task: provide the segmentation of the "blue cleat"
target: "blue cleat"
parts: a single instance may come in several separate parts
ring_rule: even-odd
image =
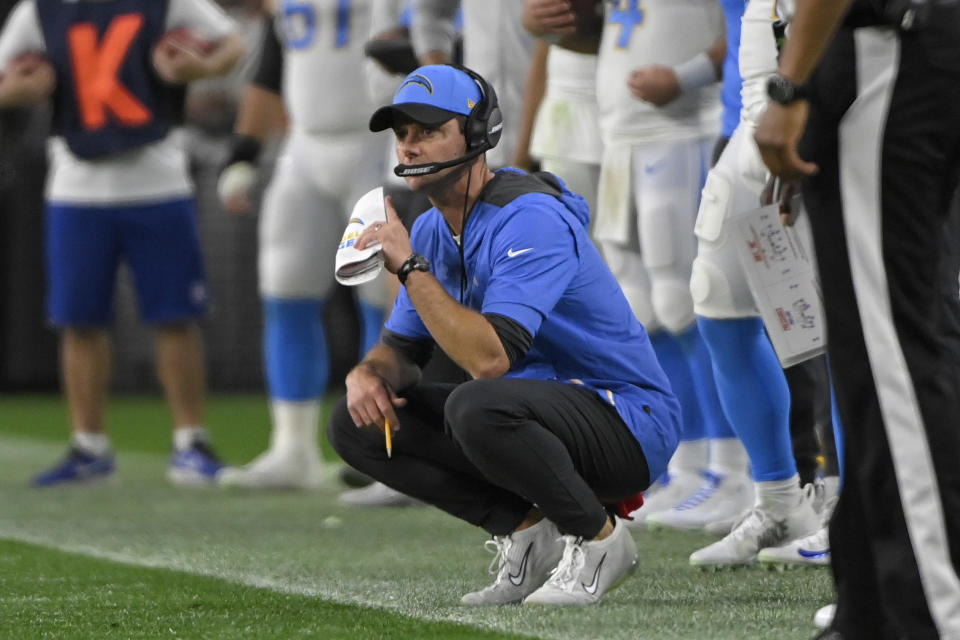
[[[216,477],[219,471],[226,467],[213,451],[209,444],[201,441],[195,441],[190,448],[173,452],[167,472],[167,478],[171,483],[182,486],[213,486],[216,482]]]
[[[115,469],[113,454],[109,453],[99,456],[74,446],[72,446],[63,460],[52,467],[34,476],[31,481],[31,485],[38,488],[75,484],[85,484],[107,479],[112,475]]]

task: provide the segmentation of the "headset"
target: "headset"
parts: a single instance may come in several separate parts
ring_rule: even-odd
[[[399,164],[394,168],[395,175],[402,177],[428,175],[436,173],[443,169],[467,162],[497,146],[502,134],[502,115],[495,90],[487,82],[483,77],[467,67],[451,65],[466,74],[479,86],[481,98],[467,116],[464,130],[467,146],[467,153],[457,158],[448,161],[413,165]]]

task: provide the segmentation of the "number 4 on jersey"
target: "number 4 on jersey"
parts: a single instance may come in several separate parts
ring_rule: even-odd
[[[89,130],[96,130],[106,126],[108,109],[123,124],[132,126],[143,125],[151,120],[153,114],[119,80],[118,73],[134,39],[143,25],[143,16],[136,14],[124,14],[113,19],[101,40],[97,40],[97,28],[91,23],[83,23],[72,26],[67,34],[80,113],[84,127]]]
[[[610,10],[608,20],[611,23],[620,24],[620,34],[616,44],[617,47],[626,48],[628,45],[633,32],[634,28],[642,24],[644,19],[644,10],[639,7],[639,0],[614,0],[614,7]]]

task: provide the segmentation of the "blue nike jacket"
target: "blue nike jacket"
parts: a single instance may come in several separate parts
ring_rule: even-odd
[[[681,428],[680,408],[643,328],[633,313],[621,289],[588,236],[589,208],[582,197],[567,190],[562,181],[548,174],[546,179],[512,169],[501,169],[485,187],[463,226],[462,251],[440,211],[433,207],[416,220],[410,237],[414,251],[430,259],[431,272],[454,299],[477,312],[505,315],[524,327],[533,337],[531,348],[508,370],[506,377],[530,378],[586,385],[615,407],[644,450],[652,479],[662,474],[677,445]],[[413,340],[433,340],[403,288],[385,329]]]

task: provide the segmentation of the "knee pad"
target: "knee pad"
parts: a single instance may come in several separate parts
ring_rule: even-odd
[[[731,284],[731,279],[720,267],[706,259],[699,257],[694,261],[690,283],[690,289],[696,315],[716,319],[727,319],[754,316],[757,312],[750,293],[741,270],[734,275],[737,287]]]
[[[652,290],[652,305],[657,318],[667,330],[674,334],[679,333],[691,326],[695,319],[689,284],[689,280],[675,277],[654,279]]]
[[[339,239],[343,230],[345,217],[340,204],[330,196],[314,189],[298,172],[289,167],[276,174],[266,194],[258,231],[259,241],[258,267],[261,293],[268,296],[292,298],[297,297],[326,298],[334,285],[334,263]]]
[[[648,331],[658,330],[661,326],[655,315],[650,290],[650,280],[639,254],[618,243],[608,242],[600,242],[601,250],[608,265],[619,284],[635,316]]]
[[[650,291],[649,290],[622,284],[622,289],[627,300],[635,316],[642,325],[649,331],[658,331],[662,326],[655,313]]]

